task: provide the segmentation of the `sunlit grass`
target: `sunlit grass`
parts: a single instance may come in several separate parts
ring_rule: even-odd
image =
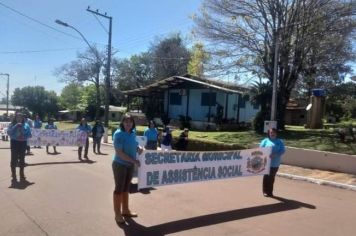
[[[302,126],[286,126],[286,130],[279,132],[279,137],[284,140],[285,144],[288,146],[315,150],[335,152],[356,155],[356,143],[349,140],[343,144],[333,129],[306,129]],[[266,136],[257,134],[253,131],[236,131],[232,132],[224,131],[189,131],[189,138],[202,142],[209,142],[229,144],[237,144],[245,148],[250,148],[255,146]],[[58,129],[65,130],[75,129],[78,125],[78,123],[68,122],[56,122]],[[109,122],[109,135],[111,135],[111,130],[119,126],[119,122]],[[136,129],[139,135],[142,135],[144,130],[148,126],[137,126]],[[180,130],[172,130],[173,137],[178,137],[182,131]]]

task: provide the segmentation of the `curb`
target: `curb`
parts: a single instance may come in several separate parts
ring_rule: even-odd
[[[295,180],[299,180],[317,184],[322,185],[330,186],[340,188],[349,190],[356,191],[356,186],[354,185],[344,184],[326,180],[318,179],[307,177],[295,175],[283,173],[277,173],[277,176]]]

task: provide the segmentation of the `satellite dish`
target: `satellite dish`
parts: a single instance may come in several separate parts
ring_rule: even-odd
[[[309,111],[311,109],[312,105],[311,103],[307,105],[306,110]]]

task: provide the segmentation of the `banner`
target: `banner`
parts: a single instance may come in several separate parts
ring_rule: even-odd
[[[2,135],[6,135],[6,133],[7,129],[10,124],[10,122],[0,122],[0,134]]]
[[[83,131],[78,130],[64,131],[53,129],[38,129],[32,128],[31,130],[32,136],[28,141],[28,145],[39,146],[48,146],[46,145],[53,146],[85,146],[86,139],[87,137],[87,133]]]
[[[138,189],[157,186],[195,182],[239,177],[268,174],[270,167],[270,158],[271,148],[256,148],[251,149],[232,151],[206,152],[189,152],[171,151],[167,152],[146,150],[141,154],[139,159],[141,164],[138,170]]]

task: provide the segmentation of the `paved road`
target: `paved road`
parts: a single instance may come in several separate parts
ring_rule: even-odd
[[[10,188],[9,143],[0,141],[0,235],[24,235],[28,236],[55,235],[95,235],[114,236],[121,235],[195,235],[264,235],[343,235],[355,235],[356,203],[356,192],[281,178],[276,178],[276,198],[264,198],[261,193],[261,177],[253,177],[160,187],[143,193],[137,192],[131,195],[132,208],[139,213],[139,217],[132,220],[124,227],[118,227],[114,221],[112,206],[112,195],[113,183],[111,169],[111,161],[112,147],[103,146],[103,152],[110,154],[98,156],[90,153],[92,163],[78,162],[76,154],[76,149],[72,147],[59,147],[60,155],[46,155],[44,149],[33,149],[34,155],[26,157],[26,174],[30,183]]]

